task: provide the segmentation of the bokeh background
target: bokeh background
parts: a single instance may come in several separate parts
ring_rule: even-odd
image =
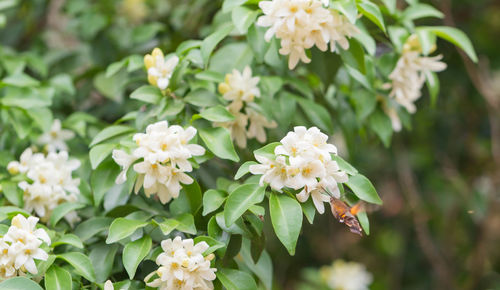
[[[291,258],[277,240],[269,240],[267,248],[273,257],[276,287],[287,289],[316,289],[314,270],[339,258],[363,263],[374,276],[373,289],[500,289],[500,2],[492,0],[441,0],[427,3],[435,5],[446,15],[444,20],[423,19],[427,25],[447,25],[459,27],[469,36],[479,56],[479,64],[473,64],[450,44],[440,41],[439,50],[449,67],[439,75],[442,90],[436,103],[432,104],[427,94],[417,103],[418,111],[412,118],[412,129],[394,135],[391,146],[386,148],[376,139],[359,134],[347,135],[339,131],[331,140],[340,147],[341,155],[372,180],[384,201],[381,207],[368,208],[372,232],[369,236],[359,237],[349,232],[328,213],[318,217],[314,226],[306,225],[300,238],[296,255]],[[138,106],[133,102],[121,103],[126,94],[123,83],[104,84],[100,77],[108,65],[132,54],[143,55],[157,45],[171,52],[183,40],[204,36],[221,2],[212,0],[129,0],[101,1],[79,0],[17,0],[16,8],[7,10],[0,22],[0,40],[3,46],[25,54],[33,74],[54,76],[50,81],[64,88],[69,75],[75,87],[69,86],[55,97],[54,108],[64,117],[76,111],[86,112],[101,120],[112,122],[126,113],[128,107]],[[144,81],[144,75],[126,79],[130,83]],[[42,56],[46,66],[37,62],[37,56]]]

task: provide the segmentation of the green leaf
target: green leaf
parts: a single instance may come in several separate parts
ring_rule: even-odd
[[[55,265],[52,265],[45,274],[45,288],[53,290],[64,290],[72,288],[72,281],[71,274],[66,270],[62,268]]]
[[[79,248],[83,248],[83,244],[79,237],[73,234],[66,234],[51,244],[52,247],[55,248],[57,246],[65,244],[66,245],[70,245]]]
[[[337,155],[330,155],[332,156],[332,160],[336,161],[340,169],[344,171],[350,175],[355,175],[359,172],[353,166],[339,156]]]
[[[17,184],[13,182],[7,181],[2,181],[1,183],[2,193],[5,198],[11,203],[16,206],[21,207],[23,206],[23,192],[19,189]]]
[[[201,110],[200,116],[205,119],[209,121],[216,122],[225,122],[232,121],[235,119],[233,115],[224,107],[220,105],[218,105],[214,107],[211,107],[202,111]]]
[[[129,243],[124,247],[122,261],[123,259],[123,264],[128,274],[130,279],[134,278],[137,268],[140,263],[146,256],[150,251],[152,245],[152,241],[151,237],[147,236],[143,236],[142,238],[135,241]]]
[[[427,29],[421,29],[417,28],[416,31],[421,47],[422,47],[422,51],[424,55],[428,55],[436,43],[436,36],[432,32]]]
[[[250,26],[255,20],[259,13],[258,11],[255,11],[243,6],[239,6],[239,7],[234,8],[231,15],[232,21],[234,25],[241,34],[246,34]]]
[[[384,20],[380,11],[380,10],[377,5],[371,2],[367,1],[363,1],[359,3],[357,3],[357,7],[364,16],[365,16],[375,24],[383,31],[386,32],[386,30]]]
[[[180,55],[185,53],[194,48],[197,48],[201,46],[202,41],[198,40],[186,40],[179,45],[176,50],[176,54],[180,56]]]
[[[369,221],[367,216],[366,212],[362,211],[357,214],[357,217],[361,226],[367,235],[371,234],[370,233]]]
[[[59,205],[54,209],[50,217],[50,224],[51,226],[55,226],[60,219],[70,212],[85,207],[85,204],[77,203],[73,203],[67,202]]]
[[[114,259],[119,246],[116,244],[112,245],[108,245],[101,243],[92,249],[90,253],[89,257],[94,268],[96,273],[96,281],[101,283],[105,281],[110,275],[113,269]]]
[[[318,104],[311,100],[299,97],[295,97],[297,101],[311,122],[316,125],[322,130],[328,133],[333,133],[333,127],[332,120],[330,114],[325,107]]]
[[[123,59],[123,60],[116,62],[113,63],[108,66],[106,70],[105,77],[108,78],[114,75],[115,74],[124,67],[127,63],[127,59]]]
[[[159,223],[157,221],[153,220],[153,223],[157,224],[164,235],[167,235],[175,229],[180,223],[178,220],[172,219],[165,219],[163,222]]]
[[[233,191],[229,195],[226,202],[224,209],[224,214],[225,222],[226,226],[230,226],[253,205],[262,202],[264,198],[265,194],[265,188],[260,186],[257,184],[244,184],[239,186]]]
[[[224,268],[216,273],[217,277],[222,284],[226,289],[243,290],[249,290],[258,289],[255,281],[251,275],[245,272],[233,269],[228,269]]]
[[[237,180],[239,179],[246,174],[249,173],[249,168],[251,165],[255,165],[258,164],[257,162],[253,161],[248,161],[243,164],[242,164],[236,173],[234,177],[235,180]]]
[[[214,71],[224,74],[229,73],[234,69],[241,71],[246,67],[250,65],[254,58],[252,51],[249,45],[245,42],[235,42],[237,43],[232,43],[222,46],[218,51],[214,53],[213,57],[211,58],[209,68]]]
[[[220,158],[225,159],[231,160],[235,162],[239,162],[239,158],[234,148],[229,131],[227,129],[220,127],[215,128],[208,128],[200,129],[199,134],[202,139],[210,151]]]
[[[222,8],[222,12],[226,13],[226,12],[230,11],[235,7],[237,7],[243,5],[248,0],[225,0],[223,3]]]
[[[295,249],[302,225],[302,221],[303,217],[302,213],[302,209],[299,203],[294,199],[284,194],[271,193],[269,200],[269,207],[272,224],[276,235],[288,251],[292,257],[295,253]]]
[[[218,190],[210,189],[204,193],[203,198],[203,211],[202,215],[205,216],[210,213],[214,211],[220,207],[222,205],[226,198],[226,194],[222,191]]]
[[[274,160],[276,156],[274,152],[276,147],[283,144],[279,143],[281,142],[272,142],[274,143],[270,143],[254,151],[254,155],[258,155],[261,156]]]
[[[97,134],[92,141],[89,146],[90,147],[109,139],[117,136],[122,135],[136,131],[135,130],[135,129],[131,127],[122,125],[114,125],[116,126],[111,126],[106,128]]]
[[[369,124],[371,129],[377,134],[387,148],[390,145],[391,139],[393,133],[392,124],[390,118],[386,115],[380,111],[377,111],[369,117]]]
[[[190,184],[182,184],[182,186],[187,196],[191,210],[191,212],[194,216],[197,213],[200,208],[202,204],[202,195],[200,187],[196,180],[195,180]]]
[[[156,87],[148,85],[144,85],[133,91],[130,96],[131,99],[136,99],[145,102],[153,104],[158,104],[159,101],[163,96],[160,89]]]
[[[197,236],[199,237],[195,237],[194,240],[195,244],[199,243],[200,242],[206,242],[209,246],[209,248],[202,254],[205,255],[205,256],[217,250],[218,249],[225,247],[226,245],[223,243],[214,239],[214,238],[207,236]]]
[[[440,82],[438,77],[436,73],[430,72],[432,73],[426,74],[426,84],[429,91],[429,93],[431,100],[431,107],[435,107],[439,93],[440,87]]]
[[[356,6],[356,1],[350,0],[342,0],[338,1],[330,2],[331,7],[341,12],[348,18],[349,22],[353,24],[355,23],[358,15],[358,10]]]
[[[430,17],[439,18],[443,18],[444,14],[432,6],[428,4],[422,3],[419,3],[412,5],[405,9],[401,17],[405,20],[413,21],[413,20],[421,18]]]
[[[92,171],[90,181],[93,191],[94,205],[99,205],[107,191],[112,188],[115,184],[115,180],[120,171],[119,166],[112,159],[108,159],[100,164],[96,169]]]
[[[185,233],[191,234],[195,235],[197,231],[194,222],[194,216],[188,213],[184,213],[179,216],[176,217],[176,220],[179,221],[179,225],[177,227],[178,230]]]
[[[96,282],[96,276],[91,262],[88,256],[78,252],[68,252],[70,253],[65,253],[57,255],[56,257],[65,261],[69,263],[75,269],[78,274],[82,276],[86,279],[92,282]]]
[[[5,77],[1,82],[7,85],[9,85],[19,87],[30,87],[37,86],[41,83],[39,81],[24,73],[19,73],[9,76]]]
[[[111,223],[106,241],[107,244],[110,244],[125,238],[133,234],[136,230],[145,226],[149,223],[147,222],[122,218],[117,218]]]
[[[219,42],[223,40],[233,29],[234,28],[233,24],[229,23],[226,24],[218,28],[215,32],[211,34],[206,38],[203,41],[201,45],[201,53],[204,65],[208,65],[208,60],[213,51]]]
[[[26,290],[43,290],[43,288],[41,287],[35,282],[25,277],[14,277],[6,280],[0,283],[0,290],[21,290],[19,289]]]
[[[459,47],[475,62],[477,62],[477,56],[472,44],[467,35],[458,29],[452,27],[440,26],[433,26],[431,27],[422,27],[430,30],[439,37],[444,39],[454,44]]]
[[[218,72],[207,70],[205,70],[195,75],[196,79],[219,83],[224,82],[224,75]]]
[[[306,218],[310,224],[313,224],[314,219],[316,211],[312,198],[309,198],[306,202],[302,203],[300,203],[303,212],[306,217]]]
[[[196,106],[203,107],[215,106],[220,104],[216,95],[212,92],[208,90],[204,89],[198,89],[188,93],[184,99],[184,101],[188,103]]]
[[[378,195],[374,187],[370,181],[364,176],[360,174],[356,174],[358,175],[351,176],[345,184],[351,189],[356,196],[362,200],[366,201],[370,203],[378,204],[382,204],[382,201]]]
[[[91,148],[89,153],[90,163],[91,163],[92,169],[96,169],[98,166],[105,158],[111,154],[112,150],[116,148],[116,144],[100,144]]]
[[[407,30],[401,27],[397,26],[389,26],[388,28],[388,32],[390,39],[392,43],[395,47],[398,52],[402,52],[403,45],[407,38],[408,38],[409,34]]]
[[[83,222],[76,227],[74,233],[84,242],[92,237],[98,233],[108,228],[113,220],[112,218],[102,217],[98,217],[94,218],[91,218]]]
[[[382,2],[387,8],[390,14],[394,14],[396,10],[396,0],[381,0]]]

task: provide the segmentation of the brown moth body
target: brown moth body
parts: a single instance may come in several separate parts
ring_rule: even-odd
[[[340,223],[344,223],[349,229],[351,232],[362,236],[362,229],[355,215],[359,212],[362,204],[358,203],[352,207],[350,207],[345,203],[339,199],[332,197],[330,199],[331,210],[333,215]]]

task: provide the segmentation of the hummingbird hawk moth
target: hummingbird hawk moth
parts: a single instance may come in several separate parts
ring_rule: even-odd
[[[362,236],[362,229],[355,215],[360,212],[362,208],[362,203],[360,202],[356,203],[355,205],[351,207],[341,200],[334,197],[328,190],[324,190],[330,197],[330,204],[332,213],[335,218],[341,223],[343,223],[349,228],[350,232],[357,234]]]

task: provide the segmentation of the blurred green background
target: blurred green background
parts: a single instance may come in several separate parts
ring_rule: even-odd
[[[373,289],[500,289],[500,2],[492,0],[444,0],[431,3],[447,15],[443,23],[461,28],[471,39],[480,58],[479,65],[470,63],[450,44],[440,41],[439,50],[449,68],[440,74],[441,92],[436,104],[432,106],[426,94],[417,104],[419,110],[412,117],[412,129],[395,134],[390,148],[386,148],[375,138],[337,134],[332,138],[343,156],[373,181],[384,202],[382,207],[369,209],[372,235],[359,237],[351,233],[328,213],[318,217],[314,226],[306,225],[300,238],[296,255],[291,258],[277,240],[268,241],[268,249],[273,257],[275,269],[275,284],[286,289],[315,288],[309,269],[316,269],[338,258],[363,263],[374,276]],[[64,117],[75,111],[85,111],[105,121],[115,121],[137,103],[131,102],[116,106],[124,97],[126,84],[118,83],[103,94],[96,94],[94,89],[102,87],[99,77],[108,65],[132,54],[142,55],[158,45],[170,52],[183,40],[205,36],[206,30],[221,3],[213,0],[148,0],[146,4],[139,0],[94,1],[80,0],[31,0],[18,2],[15,9],[9,9],[0,20],[4,26],[0,31],[4,62],[9,62],[9,50],[25,54],[30,70],[36,75],[53,77],[49,80],[63,87],[65,82],[55,76],[70,75],[77,91],[58,94],[53,107]],[[128,82],[144,82],[145,74],[138,74],[136,78],[128,78]],[[425,24],[440,25],[440,20],[425,20]],[[44,63],[36,63],[39,56],[43,58]]]

